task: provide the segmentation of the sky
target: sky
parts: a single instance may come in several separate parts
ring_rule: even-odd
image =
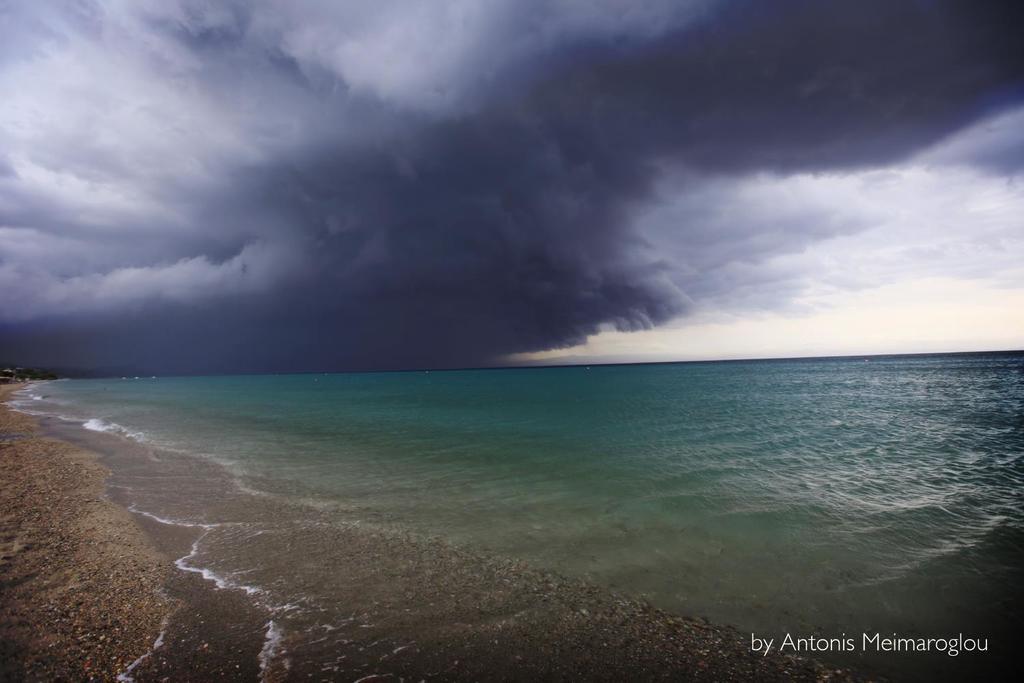
[[[239,0],[0,0],[0,361],[99,372],[193,373],[318,371],[482,366],[514,363],[672,360],[1024,348],[1024,11],[1024,3],[981,0],[777,0],[423,0],[362,2]]]

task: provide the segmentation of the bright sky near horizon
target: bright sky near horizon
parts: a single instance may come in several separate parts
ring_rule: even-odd
[[[729,291],[725,300],[706,302],[685,316],[648,331],[622,332],[606,328],[579,345],[513,357],[524,362],[570,362],[695,360],[1024,349],[1024,176],[973,172],[962,164],[946,164],[957,150],[1004,145],[1012,149],[1024,147],[1024,113],[1014,112],[957,133],[898,167],[855,173],[747,179],[746,185],[717,200],[729,205],[721,213],[739,212],[769,226],[818,219],[858,226],[849,232],[749,266],[770,273],[796,273],[801,279],[798,292],[782,310],[759,306],[756,286],[747,292]],[[673,210],[684,221],[670,198],[652,211],[655,225],[670,227]]]
[[[983,282],[937,278],[930,278],[836,296],[834,300],[817,302],[814,312],[768,313],[733,316],[700,315],[646,331],[630,332],[602,331],[580,346],[517,356],[519,361],[552,363],[623,362],[765,358],[1009,350],[1024,350],[1024,288],[999,288]]]

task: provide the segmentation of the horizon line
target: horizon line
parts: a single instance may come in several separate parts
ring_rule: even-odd
[[[650,365],[668,365],[757,362],[832,360],[939,356],[1001,354],[1024,354],[1024,348],[959,351],[918,352],[784,356],[747,357],[735,358],[615,361],[588,361],[553,363],[527,363],[448,367],[426,367],[334,370],[256,371],[200,373],[182,373],[156,374],[150,371],[139,374],[137,369],[130,372],[131,378],[216,377],[293,375],[323,375],[391,373],[458,372],[463,371],[544,369],[584,367],[612,367]],[[64,370],[83,374],[78,376],[62,376],[61,379],[118,379],[130,377],[123,371],[108,375],[81,376],[93,371],[86,369],[18,365],[20,367],[51,371],[61,375]]]

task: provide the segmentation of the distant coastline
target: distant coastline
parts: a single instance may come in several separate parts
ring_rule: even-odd
[[[58,379],[58,374],[47,369],[31,368],[0,364],[0,385],[7,384],[17,384],[32,381],[45,381]]]

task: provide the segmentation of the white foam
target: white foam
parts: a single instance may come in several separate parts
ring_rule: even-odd
[[[200,544],[211,531],[222,526],[231,526],[227,524],[210,524],[184,521],[165,518],[139,509],[133,505],[128,508],[131,512],[145,516],[162,524],[204,529],[191,545],[189,553],[175,560],[174,566],[182,571],[199,574],[204,580],[211,581],[220,590],[240,590],[251,596],[256,595],[265,595],[265,591],[259,588],[234,581],[206,567],[199,566],[191,562],[198,556]],[[261,680],[265,680],[271,663],[280,654],[283,635],[282,630],[272,618],[266,623],[267,629],[263,646],[259,654]],[[147,653],[128,668],[117,680],[122,681],[133,681],[129,673],[151,653]],[[299,608],[290,603],[280,607],[270,607],[272,613],[278,614]],[[156,649],[163,643],[163,631],[152,649]],[[285,659],[284,664],[287,669],[290,663]]]
[[[139,442],[146,442],[145,434],[139,432],[130,430],[116,423],[108,422],[98,418],[90,418],[81,424],[85,429],[98,432],[118,434]]]
[[[261,676],[261,680],[266,680],[269,667],[273,660],[280,652],[283,635],[282,631],[272,618],[266,625],[267,629],[265,635],[264,644],[258,656],[259,660]]]
[[[198,545],[210,530],[208,527],[192,545],[189,553],[175,561],[175,566],[182,571],[200,574],[203,579],[213,582],[219,589],[227,589],[242,590],[248,595],[262,594],[264,591],[256,587],[234,582],[208,568],[190,565],[189,561],[198,555]]]
[[[90,430],[103,432],[110,431],[111,426],[101,420],[94,418],[92,418],[83,423],[83,427]]]
[[[133,503],[127,509],[131,512],[142,515],[162,524],[174,526],[180,526],[194,528],[200,528],[208,530],[222,525],[182,521],[162,517],[152,513],[138,509]]]
[[[232,526],[232,524],[216,524],[193,522],[165,518],[155,514],[139,509],[134,504],[126,508],[131,512],[145,516],[161,524],[203,529],[203,533],[192,543],[189,553],[175,560],[174,564],[180,570],[187,572],[200,574],[204,580],[212,581],[218,589],[235,590],[240,590],[251,596],[265,594],[265,591],[257,587],[237,582],[217,573],[206,567],[197,566],[189,562],[198,556],[200,543],[211,530],[225,526]]]
[[[205,567],[194,566],[188,562],[198,555],[199,544],[211,530],[226,525],[182,521],[167,518],[139,509],[133,504],[126,508],[131,512],[144,516],[166,525],[204,529],[203,533],[192,543],[189,553],[174,562],[175,566],[182,571],[200,574],[204,579],[212,582],[220,589],[232,589],[241,590],[250,595],[260,594],[265,592],[256,587],[234,582]]]
[[[32,401],[37,400],[41,400],[40,396],[30,391],[29,387],[19,389],[12,393],[8,399],[4,404],[16,411],[26,414],[37,416],[42,416],[46,414],[30,410],[27,406],[32,406]]]
[[[370,680],[389,678],[393,677],[392,674],[384,673],[375,673],[362,677],[353,682],[356,683],[362,683],[366,681],[372,681]]]
[[[135,679],[130,675],[137,667],[163,645],[167,627],[168,619],[165,617],[162,622],[160,631],[150,650],[135,660],[121,673],[117,675],[116,680],[123,683],[133,683]]]

